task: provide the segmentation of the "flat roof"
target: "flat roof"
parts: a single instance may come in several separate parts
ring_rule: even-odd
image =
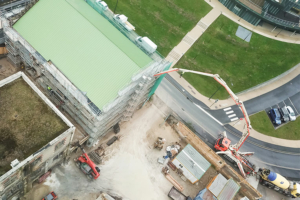
[[[11,169],[10,163],[17,158],[20,162],[37,151],[69,128],[69,127],[37,94],[22,78],[19,78],[1,87],[0,88],[0,153],[1,157],[0,162],[0,176],[1,176]]]
[[[47,60],[51,60],[79,90],[87,93],[88,98],[100,109],[117,96],[118,91],[131,81],[131,76],[153,60],[127,38],[107,20],[90,6],[82,0],[40,0],[22,17],[14,24],[13,28],[26,40]]]

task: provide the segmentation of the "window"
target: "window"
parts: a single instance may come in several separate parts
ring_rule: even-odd
[[[32,162],[32,167],[36,166],[38,164],[42,161],[42,156],[41,156],[37,158]]]
[[[59,149],[63,146],[64,146],[65,142],[66,139],[61,140],[63,141],[58,142],[55,146],[55,151]]]
[[[54,161],[61,157],[62,155],[63,157],[63,152],[62,152],[58,154],[53,158],[53,162]]]

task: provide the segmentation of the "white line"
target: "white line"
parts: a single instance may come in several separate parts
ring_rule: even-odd
[[[258,159],[253,158],[250,160],[255,160],[259,162],[264,163],[264,164],[277,167],[287,169],[298,171],[300,170],[299,168],[293,168],[282,166],[276,165],[262,161]]]
[[[232,115],[227,116],[230,118],[237,116],[236,115],[236,114],[232,114]]]
[[[282,101],[284,104],[286,106],[285,102],[283,101]]]
[[[238,120],[238,117],[230,119],[231,121],[235,121]]]
[[[224,125],[220,122],[207,112],[200,106],[194,103],[193,104],[195,105],[201,110],[205,113],[210,117],[213,119],[222,126]]]
[[[223,109],[225,111],[230,110],[232,108],[230,107]]]
[[[230,111],[225,113],[227,114],[227,115],[234,112],[235,111]]]
[[[299,114],[299,113],[293,103],[290,99],[291,98],[288,98],[295,109],[298,114]]]

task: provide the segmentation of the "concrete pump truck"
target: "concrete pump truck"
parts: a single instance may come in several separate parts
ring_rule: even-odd
[[[250,120],[243,103],[232,91],[228,86],[224,80],[217,74],[213,74],[201,72],[190,70],[175,68],[156,74],[153,76],[160,76],[160,75],[172,72],[177,72],[181,73],[181,76],[186,72],[197,74],[214,78],[217,82],[221,84],[227,91],[236,104],[240,109],[243,113],[247,128],[240,139],[236,144],[232,145],[231,140],[227,138],[226,132],[219,136],[215,143],[214,148],[218,151],[217,154],[222,154],[225,158],[238,167],[244,178],[248,175],[253,175],[255,172],[255,165],[250,162],[246,157],[254,154],[254,152],[243,152],[239,151],[239,150],[250,134],[250,129],[252,129],[250,122]]]

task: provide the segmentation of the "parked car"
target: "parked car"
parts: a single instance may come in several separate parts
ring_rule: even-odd
[[[274,108],[270,110],[269,113],[270,116],[273,123],[277,125],[280,125],[281,123],[281,116],[277,108]]]
[[[107,6],[106,2],[105,2],[101,0],[96,0],[96,2],[101,8],[102,9],[105,11],[108,10],[108,6]]]
[[[286,108],[289,114],[289,117],[290,121],[295,121],[296,119],[295,113],[294,113],[293,109],[289,106],[286,107]]]
[[[284,107],[283,107],[279,109],[281,116],[282,121],[285,122],[286,122],[290,121],[289,117],[289,113],[285,105]]]
[[[43,200],[54,200],[58,198],[56,194],[52,191],[53,192],[50,192],[47,196],[42,199]]]

